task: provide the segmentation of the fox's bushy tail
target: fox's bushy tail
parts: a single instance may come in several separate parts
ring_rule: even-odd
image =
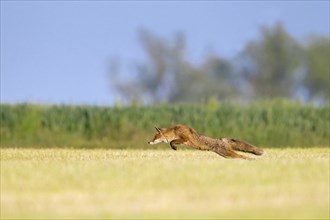
[[[246,142],[236,139],[230,139],[232,144],[231,145],[232,149],[235,150],[244,152],[251,153],[255,155],[262,155],[264,152],[265,151],[261,149]]]

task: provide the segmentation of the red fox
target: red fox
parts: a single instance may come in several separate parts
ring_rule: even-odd
[[[265,152],[263,150],[245,142],[237,139],[227,138],[222,138],[218,139],[212,138],[202,135],[198,133],[193,129],[187,126],[183,125],[176,125],[169,128],[161,128],[155,127],[157,132],[152,141],[149,141],[148,144],[155,144],[163,142],[169,143],[173,150],[177,150],[176,144],[182,144],[201,150],[208,151],[212,151],[226,158],[240,158],[250,160],[251,158],[238,154],[233,150],[241,151],[257,155],[261,155]]]

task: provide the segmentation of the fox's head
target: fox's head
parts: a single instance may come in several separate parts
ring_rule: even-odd
[[[163,131],[162,131],[163,129],[156,127],[154,128],[158,131],[157,132],[152,140],[153,141],[149,141],[148,144],[157,144],[163,142],[168,143],[169,141],[167,137],[165,136]]]

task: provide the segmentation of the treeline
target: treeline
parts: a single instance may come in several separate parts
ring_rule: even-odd
[[[220,103],[214,98],[202,105],[192,104],[180,104],[175,105],[161,104],[150,106],[141,106],[137,105],[127,106],[100,107],[92,106],[66,106],[56,105],[48,106],[28,104],[21,104],[13,105],[1,104],[0,124],[1,148],[10,147],[32,147],[36,148],[49,147],[100,148],[164,148],[169,147],[161,144],[149,146],[147,143],[155,133],[154,126],[165,127],[179,123],[191,126],[201,133],[214,137],[234,137],[242,139],[262,147],[300,147],[329,146],[329,116],[330,104],[317,107],[284,100],[263,101],[246,105],[229,103]]]
[[[218,100],[232,100],[248,102],[272,98],[284,98],[322,103],[329,101],[329,89],[330,79],[329,75],[330,45],[329,36],[320,36],[306,37],[305,41],[298,40],[289,34],[280,22],[275,25],[261,27],[259,38],[252,40],[246,44],[242,51],[232,58],[227,58],[213,52],[208,53],[199,65],[189,59],[186,52],[186,39],[183,33],[176,33],[173,39],[167,39],[145,30],[139,32],[142,48],[145,53],[144,60],[134,63],[129,69],[122,66],[120,60],[112,60],[109,74],[112,90],[116,91],[118,100],[127,103],[138,101],[142,103],[153,103],[166,102],[171,103],[190,102],[198,102],[214,98]]]

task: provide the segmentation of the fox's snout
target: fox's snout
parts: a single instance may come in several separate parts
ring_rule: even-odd
[[[151,145],[155,144],[162,143],[162,142],[169,143],[168,137],[164,135],[164,131],[162,131],[162,129],[155,127],[158,133],[157,132],[152,140],[147,143],[149,144],[153,144]]]
[[[157,139],[153,141],[150,141],[147,143],[152,145],[155,144],[162,142],[162,141],[163,140]]]

